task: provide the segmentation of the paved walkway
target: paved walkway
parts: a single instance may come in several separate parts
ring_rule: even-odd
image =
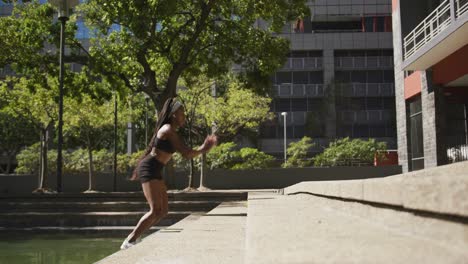
[[[392,263],[468,263],[468,225],[461,224],[415,216],[409,213],[380,208],[353,202],[347,202],[303,194],[288,196],[281,195],[249,194],[246,251],[245,263],[252,264],[269,263]]]
[[[230,263],[235,264],[242,263],[244,258],[245,238],[245,230],[247,207],[247,201],[241,202],[224,202],[208,213],[204,215],[192,215],[170,227],[153,234],[147,237],[138,245],[129,249],[120,251],[102,260],[98,263],[102,264],[157,263],[168,263],[172,264],[193,263],[207,264]]]

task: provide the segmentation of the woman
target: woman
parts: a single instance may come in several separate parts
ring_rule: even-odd
[[[121,249],[126,249],[136,244],[139,237],[153,225],[167,215],[168,211],[168,199],[166,186],[162,178],[162,170],[165,164],[171,159],[174,152],[177,151],[185,158],[192,158],[209,151],[217,142],[217,138],[213,135],[207,136],[203,144],[197,150],[186,147],[177,133],[177,129],[185,124],[185,116],[184,109],[181,103],[171,98],[165,102],[161,111],[156,125],[155,132],[150,142],[144,155],[140,160],[134,172],[132,179],[139,179],[146,199],[149,205],[150,209],[140,220],[134,229],[124,241],[121,246]]]

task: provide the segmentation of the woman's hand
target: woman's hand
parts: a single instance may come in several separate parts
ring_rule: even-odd
[[[210,135],[206,137],[204,142],[202,146],[202,152],[205,153],[209,151],[212,147],[216,146],[217,142],[217,136],[215,135]]]

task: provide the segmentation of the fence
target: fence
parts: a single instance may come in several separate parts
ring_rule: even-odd
[[[468,160],[468,145],[459,145],[457,146],[448,148],[447,151],[447,156],[449,163],[459,162],[460,161],[464,161]]]

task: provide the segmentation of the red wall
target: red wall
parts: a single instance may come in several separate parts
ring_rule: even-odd
[[[433,73],[433,83],[438,84],[446,84],[459,78],[463,76],[468,73],[468,44],[450,55],[432,67]]]
[[[404,79],[404,94],[405,100],[417,95],[421,93],[421,73],[420,71],[416,71]]]

